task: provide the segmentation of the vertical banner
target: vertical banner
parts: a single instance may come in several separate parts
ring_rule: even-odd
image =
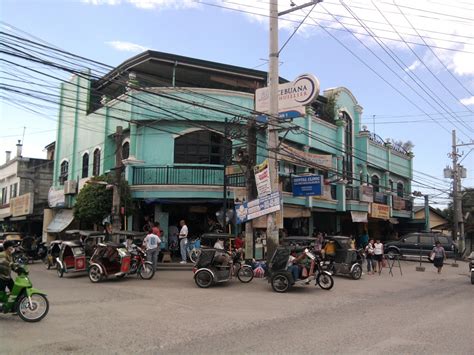
[[[257,189],[258,197],[262,197],[272,193],[269,167],[268,162],[268,158],[260,164],[255,166],[254,169],[256,185]]]

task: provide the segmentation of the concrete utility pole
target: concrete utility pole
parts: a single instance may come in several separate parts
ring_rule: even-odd
[[[120,211],[120,200],[121,198],[120,193],[120,189],[123,163],[122,162],[122,146],[123,130],[122,126],[117,126],[115,136],[116,153],[115,174],[115,180],[113,186],[112,216],[112,232],[117,233],[121,230]]]
[[[279,141],[277,127],[279,113],[278,104],[279,66],[278,21],[278,16],[287,14],[304,8],[310,6],[314,6],[323,0],[313,0],[300,6],[296,6],[288,10],[278,13],[278,0],[270,0],[269,25],[269,65],[268,76],[269,98],[268,133],[268,142],[267,146],[268,152],[268,158],[272,192],[280,191],[277,163],[277,148]],[[279,242],[279,228],[276,221],[284,219],[281,210],[267,215],[267,234],[266,238],[267,248],[267,260],[270,260]]]
[[[453,167],[452,171],[453,181],[453,239],[459,242],[458,229],[459,224],[458,205],[457,201],[458,199],[458,178],[457,157],[456,136],[456,132],[454,129],[452,132],[452,154],[451,152],[452,157]]]

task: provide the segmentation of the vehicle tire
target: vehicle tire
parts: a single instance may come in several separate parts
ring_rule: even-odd
[[[471,284],[474,284],[474,272],[471,272]]]
[[[290,289],[291,285],[288,276],[287,276],[283,274],[277,274],[272,277],[271,280],[272,289],[276,292],[278,293],[282,293],[286,292]]]
[[[150,262],[145,262],[144,264],[139,266],[138,272],[139,276],[143,279],[148,280],[152,279],[155,273],[155,272],[153,269],[153,264]]]
[[[200,255],[201,251],[200,249],[196,249],[196,248],[189,251],[188,255],[190,260],[192,263],[196,263]]]
[[[201,288],[206,288],[210,287],[213,283],[213,275],[207,270],[201,270],[196,273],[194,277],[196,285]]]
[[[333,287],[334,283],[332,276],[325,273],[319,273],[316,280],[317,284],[323,289],[325,290],[329,290]]]
[[[21,319],[27,322],[37,322],[43,319],[47,314],[49,310],[49,304],[48,300],[45,295],[39,294],[34,294],[30,296],[32,305],[30,308],[29,302],[29,298],[24,293],[19,299],[17,303],[16,310],[18,314]]]
[[[240,282],[244,283],[248,283],[252,281],[254,276],[253,271],[253,269],[248,265],[243,265],[238,269],[237,276]]]
[[[89,270],[89,278],[91,282],[96,283],[100,282],[102,278],[102,273],[100,269],[97,265],[92,265]]]
[[[361,278],[362,274],[362,267],[358,264],[356,264],[353,268],[351,272],[351,277],[355,280],[357,280]]]
[[[64,274],[64,271],[60,264],[58,263],[56,266],[57,274],[59,278],[62,278]]]
[[[393,259],[397,256],[401,256],[399,252],[395,249],[389,249],[386,254],[389,259]]]

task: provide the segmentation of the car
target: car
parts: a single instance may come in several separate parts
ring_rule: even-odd
[[[446,252],[447,257],[450,258],[454,257],[455,253],[457,252],[457,248],[451,237],[443,235],[439,233],[427,232],[417,232],[415,233],[410,233],[405,235],[396,241],[389,241],[384,244],[384,252],[390,257],[395,255],[406,256],[419,256],[421,251],[421,255],[428,258],[434,246],[436,241],[439,241],[444,248]]]

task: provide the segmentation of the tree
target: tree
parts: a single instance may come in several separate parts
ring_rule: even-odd
[[[79,222],[81,228],[91,228],[95,225],[101,225],[103,220],[111,213],[113,195],[112,182],[112,176],[104,176],[95,177],[81,189],[76,201],[74,208],[74,216]],[[120,187],[121,197],[121,206],[126,206],[125,212],[127,216],[133,212],[132,207],[131,193],[127,182],[123,181]]]
[[[391,143],[393,146],[397,146],[401,148],[407,152],[412,152],[412,151],[415,146],[410,140],[409,140],[405,142],[401,140],[397,140],[389,138],[387,138],[386,141]]]

